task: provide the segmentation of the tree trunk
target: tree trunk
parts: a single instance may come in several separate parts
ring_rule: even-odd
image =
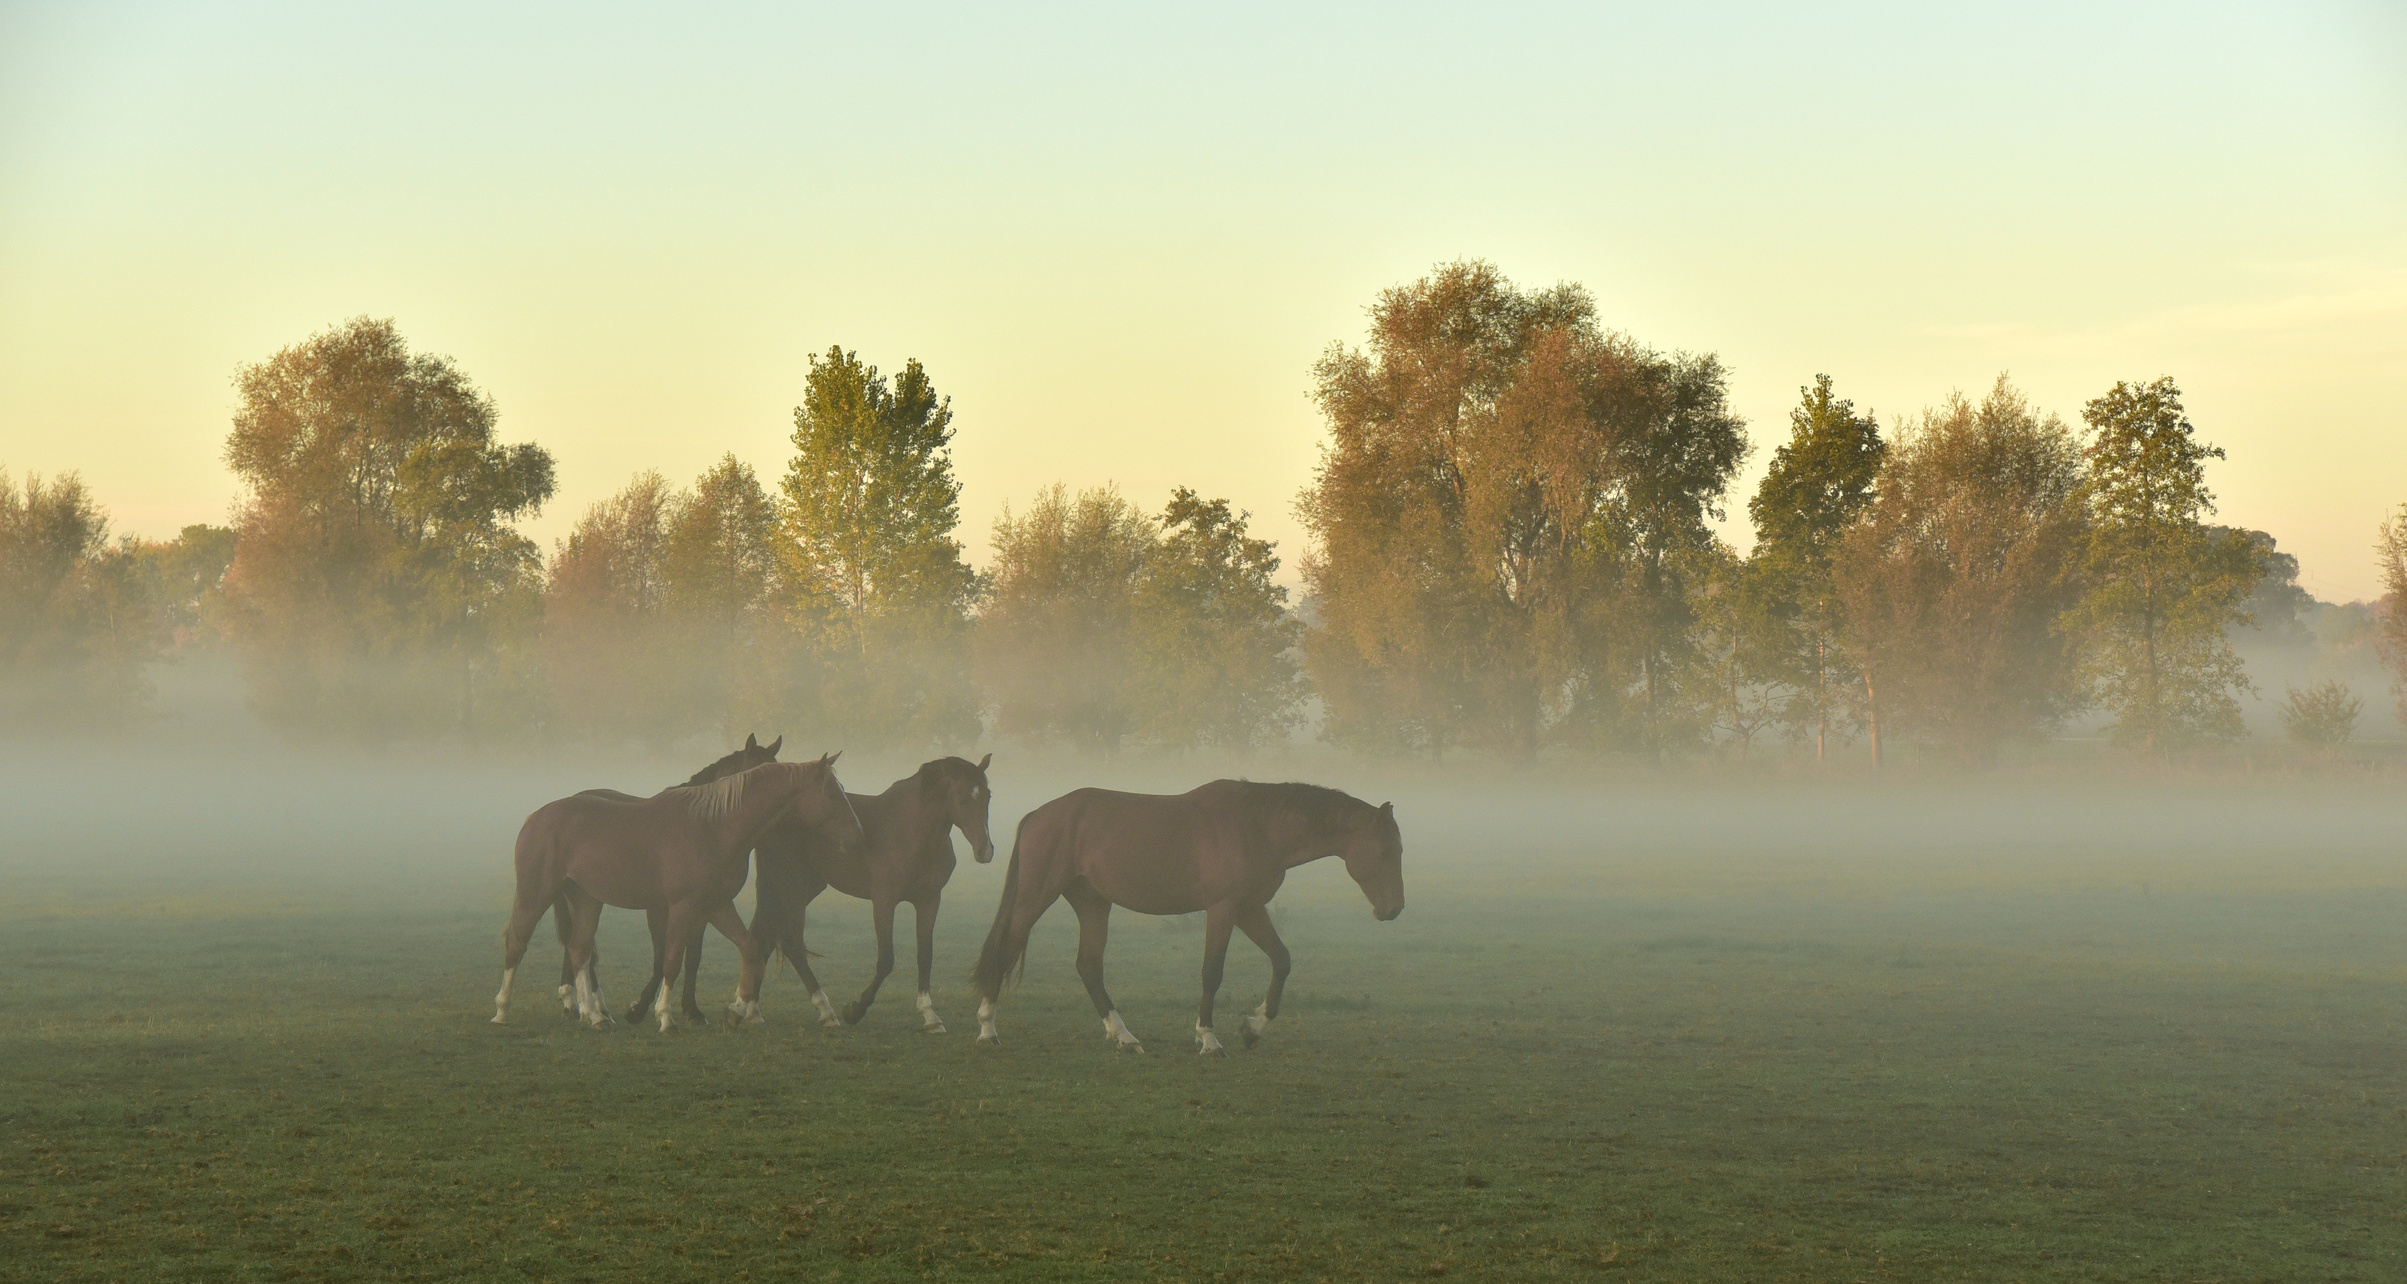
[[[1877,772],[1882,768],[1882,751],[1875,690],[1870,670],[1867,666],[1864,675],[1864,684],[1867,700],[1867,720],[1872,767]]]
[[[1817,764],[1826,760],[1827,700],[1825,677],[1825,639],[1817,635],[1816,698],[1817,702],[1816,753]]]

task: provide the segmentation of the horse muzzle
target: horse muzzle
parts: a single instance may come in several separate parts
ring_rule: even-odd
[[[1391,907],[1374,909],[1375,918],[1381,922],[1392,921],[1401,915],[1404,909],[1404,902],[1400,901]]]
[[[991,863],[995,856],[995,848],[993,842],[987,842],[979,845],[973,849],[973,856],[977,863],[984,864]]]

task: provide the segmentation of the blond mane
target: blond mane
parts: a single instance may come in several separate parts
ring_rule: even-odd
[[[680,787],[690,813],[696,820],[706,824],[713,823],[730,814],[736,807],[744,790],[746,779],[756,767],[704,785]]]

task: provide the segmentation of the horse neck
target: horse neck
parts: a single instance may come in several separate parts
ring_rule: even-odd
[[[1315,824],[1310,816],[1301,809],[1282,808],[1283,816],[1274,813],[1273,826],[1274,845],[1283,868],[1290,868],[1338,853],[1343,847],[1350,831],[1348,826]],[[1291,829],[1292,840],[1277,832],[1281,820]]]
[[[776,785],[770,786],[764,781],[753,787],[745,788],[733,807],[715,823],[714,828],[722,840],[731,845],[740,842],[748,848],[769,826],[781,811],[791,811],[788,807],[811,783],[807,776],[794,777],[791,784],[781,775]]]
[[[898,781],[873,801],[873,809],[878,812],[880,821],[905,828],[908,841],[903,847],[915,857],[933,838],[952,828],[949,817],[937,801],[942,795],[926,775],[916,774]],[[865,826],[876,824],[866,814],[861,817]]]

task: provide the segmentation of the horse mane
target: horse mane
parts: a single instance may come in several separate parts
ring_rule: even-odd
[[[740,748],[703,767],[679,786],[672,788],[701,786],[721,780],[733,774],[739,774],[742,769],[737,765],[750,751]]]
[[[957,775],[974,780],[983,775],[976,764],[957,756],[949,756],[924,762],[914,774],[922,780],[931,780],[953,775]]]
[[[684,794],[689,813],[698,821],[706,824],[715,822],[730,813],[740,800],[750,771],[746,770],[705,784],[677,787]]]
[[[1349,827],[1363,810],[1371,806],[1335,788],[1300,782],[1265,783],[1246,781],[1246,790],[1268,808],[1296,813],[1308,824],[1316,828],[1336,829]]]

